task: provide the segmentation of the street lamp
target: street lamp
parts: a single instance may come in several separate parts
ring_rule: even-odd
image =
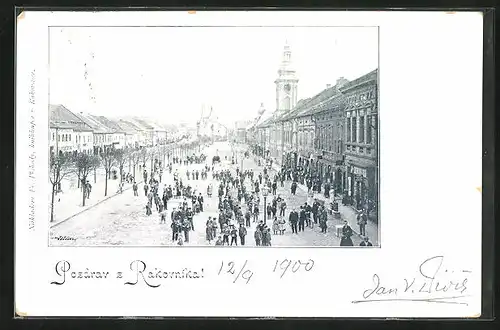
[[[266,184],[262,189],[262,195],[264,199],[264,224],[266,224],[267,206],[267,201],[266,199],[269,193],[269,189]]]

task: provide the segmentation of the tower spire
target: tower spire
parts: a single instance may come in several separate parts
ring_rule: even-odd
[[[281,64],[278,71],[278,76],[275,81],[276,87],[276,109],[279,111],[288,111],[295,107],[297,100],[297,86],[298,80],[296,77],[296,73],[292,64],[290,44],[286,38],[283,50]]]
[[[283,52],[282,64],[285,65],[289,64],[291,61],[291,51],[290,46],[288,42],[288,39],[286,39],[285,42]]]

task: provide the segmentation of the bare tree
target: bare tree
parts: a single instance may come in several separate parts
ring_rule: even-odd
[[[141,152],[137,150],[135,151],[133,151],[130,156],[132,162],[133,168],[133,174],[135,180],[136,172],[136,168],[139,163],[141,160]]]
[[[101,163],[101,158],[96,155],[94,155],[94,164],[93,168],[94,184],[97,182],[97,175],[96,173],[98,168],[100,167]]]
[[[52,186],[51,201],[51,205],[50,222],[54,222],[54,202],[56,193],[60,191],[59,187],[63,179],[69,175],[69,174],[74,173],[74,163],[70,157],[62,155],[53,155],[53,153],[50,157],[50,173],[49,178]]]
[[[166,156],[168,152],[168,145],[165,144],[161,146],[162,154],[162,165],[165,166]]]
[[[123,169],[128,159],[128,154],[127,150],[123,149],[116,149],[113,154],[116,165],[119,167],[120,177],[120,183],[122,182],[123,174]]]
[[[140,151],[141,159],[143,163],[142,166],[145,170],[146,165],[146,161],[149,160],[149,159],[151,155],[147,148],[146,147],[142,147]]]
[[[102,162],[105,170],[105,192],[104,196],[107,196],[108,181],[112,168],[115,164],[115,159],[114,152],[115,152],[114,148],[109,147],[105,147],[104,151],[101,155]]]
[[[82,206],[85,206],[85,201],[88,197],[87,186],[87,178],[90,173],[92,169],[94,169],[98,161],[95,155],[84,153],[80,153],[75,157],[76,168],[79,174],[79,179],[81,182],[83,193],[82,202]]]

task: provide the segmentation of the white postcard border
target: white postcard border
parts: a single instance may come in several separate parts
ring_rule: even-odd
[[[16,135],[16,225],[15,297],[17,315],[36,316],[231,316],[254,317],[478,317],[481,310],[481,183],[482,17],[480,13],[408,12],[140,12],[85,12],[27,12],[18,18],[17,32]],[[380,151],[382,245],[381,249],[307,248],[238,249],[188,248],[56,248],[47,246],[48,229],[47,172],[48,157],[47,82],[47,29],[49,25],[291,25],[380,26]],[[419,267],[427,258],[444,256],[442,272],[467,272],[465,305],[412,301],[353,303],[364,300],[363,293],[373,287],[376,277],[386,289],[398,288],[400,299],[425,299],[426,295],[403,293],[405,280],[425,281],[419,275]],[[182,279],[153,279],[147,282],[160,287],[154,288],[139,279],[138,285],[125,285],[137,279],[129,267],[134,260],[143,261],[149,269],[176,270],[187,275]],[[69,261],[72,270],[109,272],[107,279],[72,279],[69,273],[64,285],[50,284],[63,279],[54,272],[58,261]],[[286,259],[292,261],[315,262],[310,271],[303,269],[282,275],[272,268]],[[218,274],[221,264],[227,265],[232,260],[236,269],[253,272],[250,282],[226,273]],[[34,229],[29,221],[34,206]],[[117,278],[117,272],[123,272],[123,278]],[[29,132],[34,122],[34,136]],[[202,278],[188,278],[195,273]],[[439,281],[450,281],[445,275]]]

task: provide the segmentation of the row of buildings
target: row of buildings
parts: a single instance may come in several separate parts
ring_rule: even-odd
[[[153,120],[135,117],[119,118],[111,118],[81,112],[77,113],[71,111],[62,105],[49,105],[49,144],[50,152],[56,154],[64,154],[81,152],[99,154],[107,147],[121,148],[128,147],[137,148],[145,146],[151,146],[168,143],[177,140],[182,133],[178,131],[175,126],[168,126]]]
[[[278,164],[301,171],[316,178],[320,178],[323,183],[330,181],[337,193],[344,194],[348,201],[359,208],[364,207],[374,209],[378,202],[378,68],[352,81],[340,77],[334,86],[327,85],[325,89],[311,98],[297,101],[298,80],[291,64],[291,52],[289,46],[285,45],[282,63],[278,71],[278,77],[275,82],[276,86],[276,110],[266,118],[262,116],[246,129],[245,140],[257,154],[271,158]]]

